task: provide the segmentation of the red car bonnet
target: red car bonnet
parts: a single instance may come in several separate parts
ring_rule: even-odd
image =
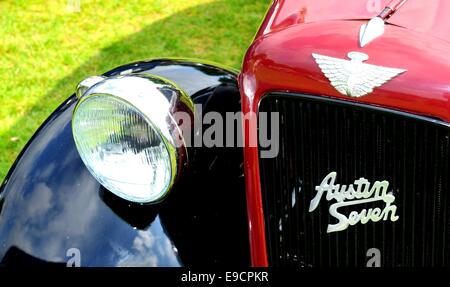
[[[267,17],[264,24],[258,33],[259,36],[297,24],[304,23],[310,23],[331,20],[340,20],[369,19],[377,15],[386,6],[390,4],[391,0],[347,0],[343,1],[339,0],[275,0]],[[450,41],[450,23],[447,18],[450,10],[450,1],[444,0],[423,1],[413,0],[408,0],[388,21],[388,23],[431,35],[446,41]]]

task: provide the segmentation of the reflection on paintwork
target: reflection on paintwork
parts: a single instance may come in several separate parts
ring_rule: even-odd
[[[9,178],[10,193],[5,195],[5,201],[0,222],[0,258],[4,257],[8,250],[13,247],[42,260],[62,263],[69,259],[66,255],[67,249],[76,248],[80,250],[83,265],[93,266],[100,265],[105,266],[128,265],[151,266],[180,266],[177,255],[158,218],[145,230],[135,229],[115,214],[101,199],[98,192],[91,192],[100,189],[99,185],[84,168],[71,139],[70,119],[72,104],[67,112],[63,113],[57,118],[53,118],[32,144],[34,148],[30,148],[16,168],[16,172]],[[20,168],[24,165],[31,165],[31,168]],[[62,133],[55,133],[59,129]]]
[[[127,266],[138,266],[142,267],[147,266],[155,267],[164,265],[169,266],[175,266],[179,265],[179,260],[177,256],[177,250],[167,236],[160,236],[164,233],[159,218],[157,218],[154,223],[155,227],[151,229],[143,231],[143,230],[138,231],[134,239],[133,238],[131,248],[125,249],[119,246],[113,246],[115,253],[118,257],[116,262],[118,266],[122,267]]]

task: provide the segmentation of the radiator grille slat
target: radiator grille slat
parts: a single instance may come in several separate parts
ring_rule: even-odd
[[[450,266],[450,233],[449,168],[450,128],[448,124],[399,112],[335,100],[308,96],[276,93],[262,98],[259,112],[280,112],[280,148],[278,156],[272,159],[260,158],[261,183],[267,235],[267,246],[270,264],[274,266],[367,266],[367,249],[374,248],[381,250],[381,266]],[[316,194],[315,187],[319,185],[328,173],[337,172],[336,183],[347,185],[364,176],[372,184],[376,181],[389,180],[389,191],[394,195],[397,208],[398,222],[386,221],[359,223],[339,232],[327,233],[327,226],[337,221],[330,215],[329,208],[336,200],[326,200],[324,194],[316,210],[309,212],[310,202]],[[348,216],[350,212],[378,207],[383,209],[384,202],[375,202],[339,208],[340,212]]]

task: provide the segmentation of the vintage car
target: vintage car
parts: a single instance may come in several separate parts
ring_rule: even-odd
[[[274,0],[247,53],[240,72],[215,64],[184,59],[156,59],[128,64],[99,75],[88,75],[37,131],[13,165],[0,190],[0,265],[108,266],[269,266],[292,267],[315,266],[450,266],[450,200],[449,196],[450,126],[450,1],[318,0]],[[222,129],[209,130],[221,121]],[[218,134],[235,127],[235,133]],[[203,135],[211,141],[195,140]]]

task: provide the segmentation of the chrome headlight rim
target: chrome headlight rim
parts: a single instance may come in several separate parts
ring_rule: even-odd
[[[109,190],[117,196],[128,201],[140,204],[153,204],[158,203],[165,199],[172,189],[182,170],[187,164],[187,148],[180,128],[172,115],[177,112],[185,112],[189,114],[193,117],[194,113],[194,106],[190,97],[181,89],[175,84],[164,78],[148,74],[140,73],[134,74],[121,75],[110,77],[101,77],[97,76],[88,78],[84,80],[78,85],[76,94],[78,98],[78,102],[74,109],[73,113],[72,128],[75,144],[80,154],[82,160],[92,175],[104,186],[96,175],[97,172],[90,167],[81,154],[74,124],[77,111],[84,102],[95,97],[105,97],[121,102],[130,107],[134,108],[157,135],[163,144],[169,157],[170,165],[170,180],[162,192],[158,193],[157,197],[141,200],[133,199],[116,190]],[[162,105],[155,104],[155,101],[160,103],[166,103],[164,109],[160,109]],[[152,108],[157,106],[159,110]]]

